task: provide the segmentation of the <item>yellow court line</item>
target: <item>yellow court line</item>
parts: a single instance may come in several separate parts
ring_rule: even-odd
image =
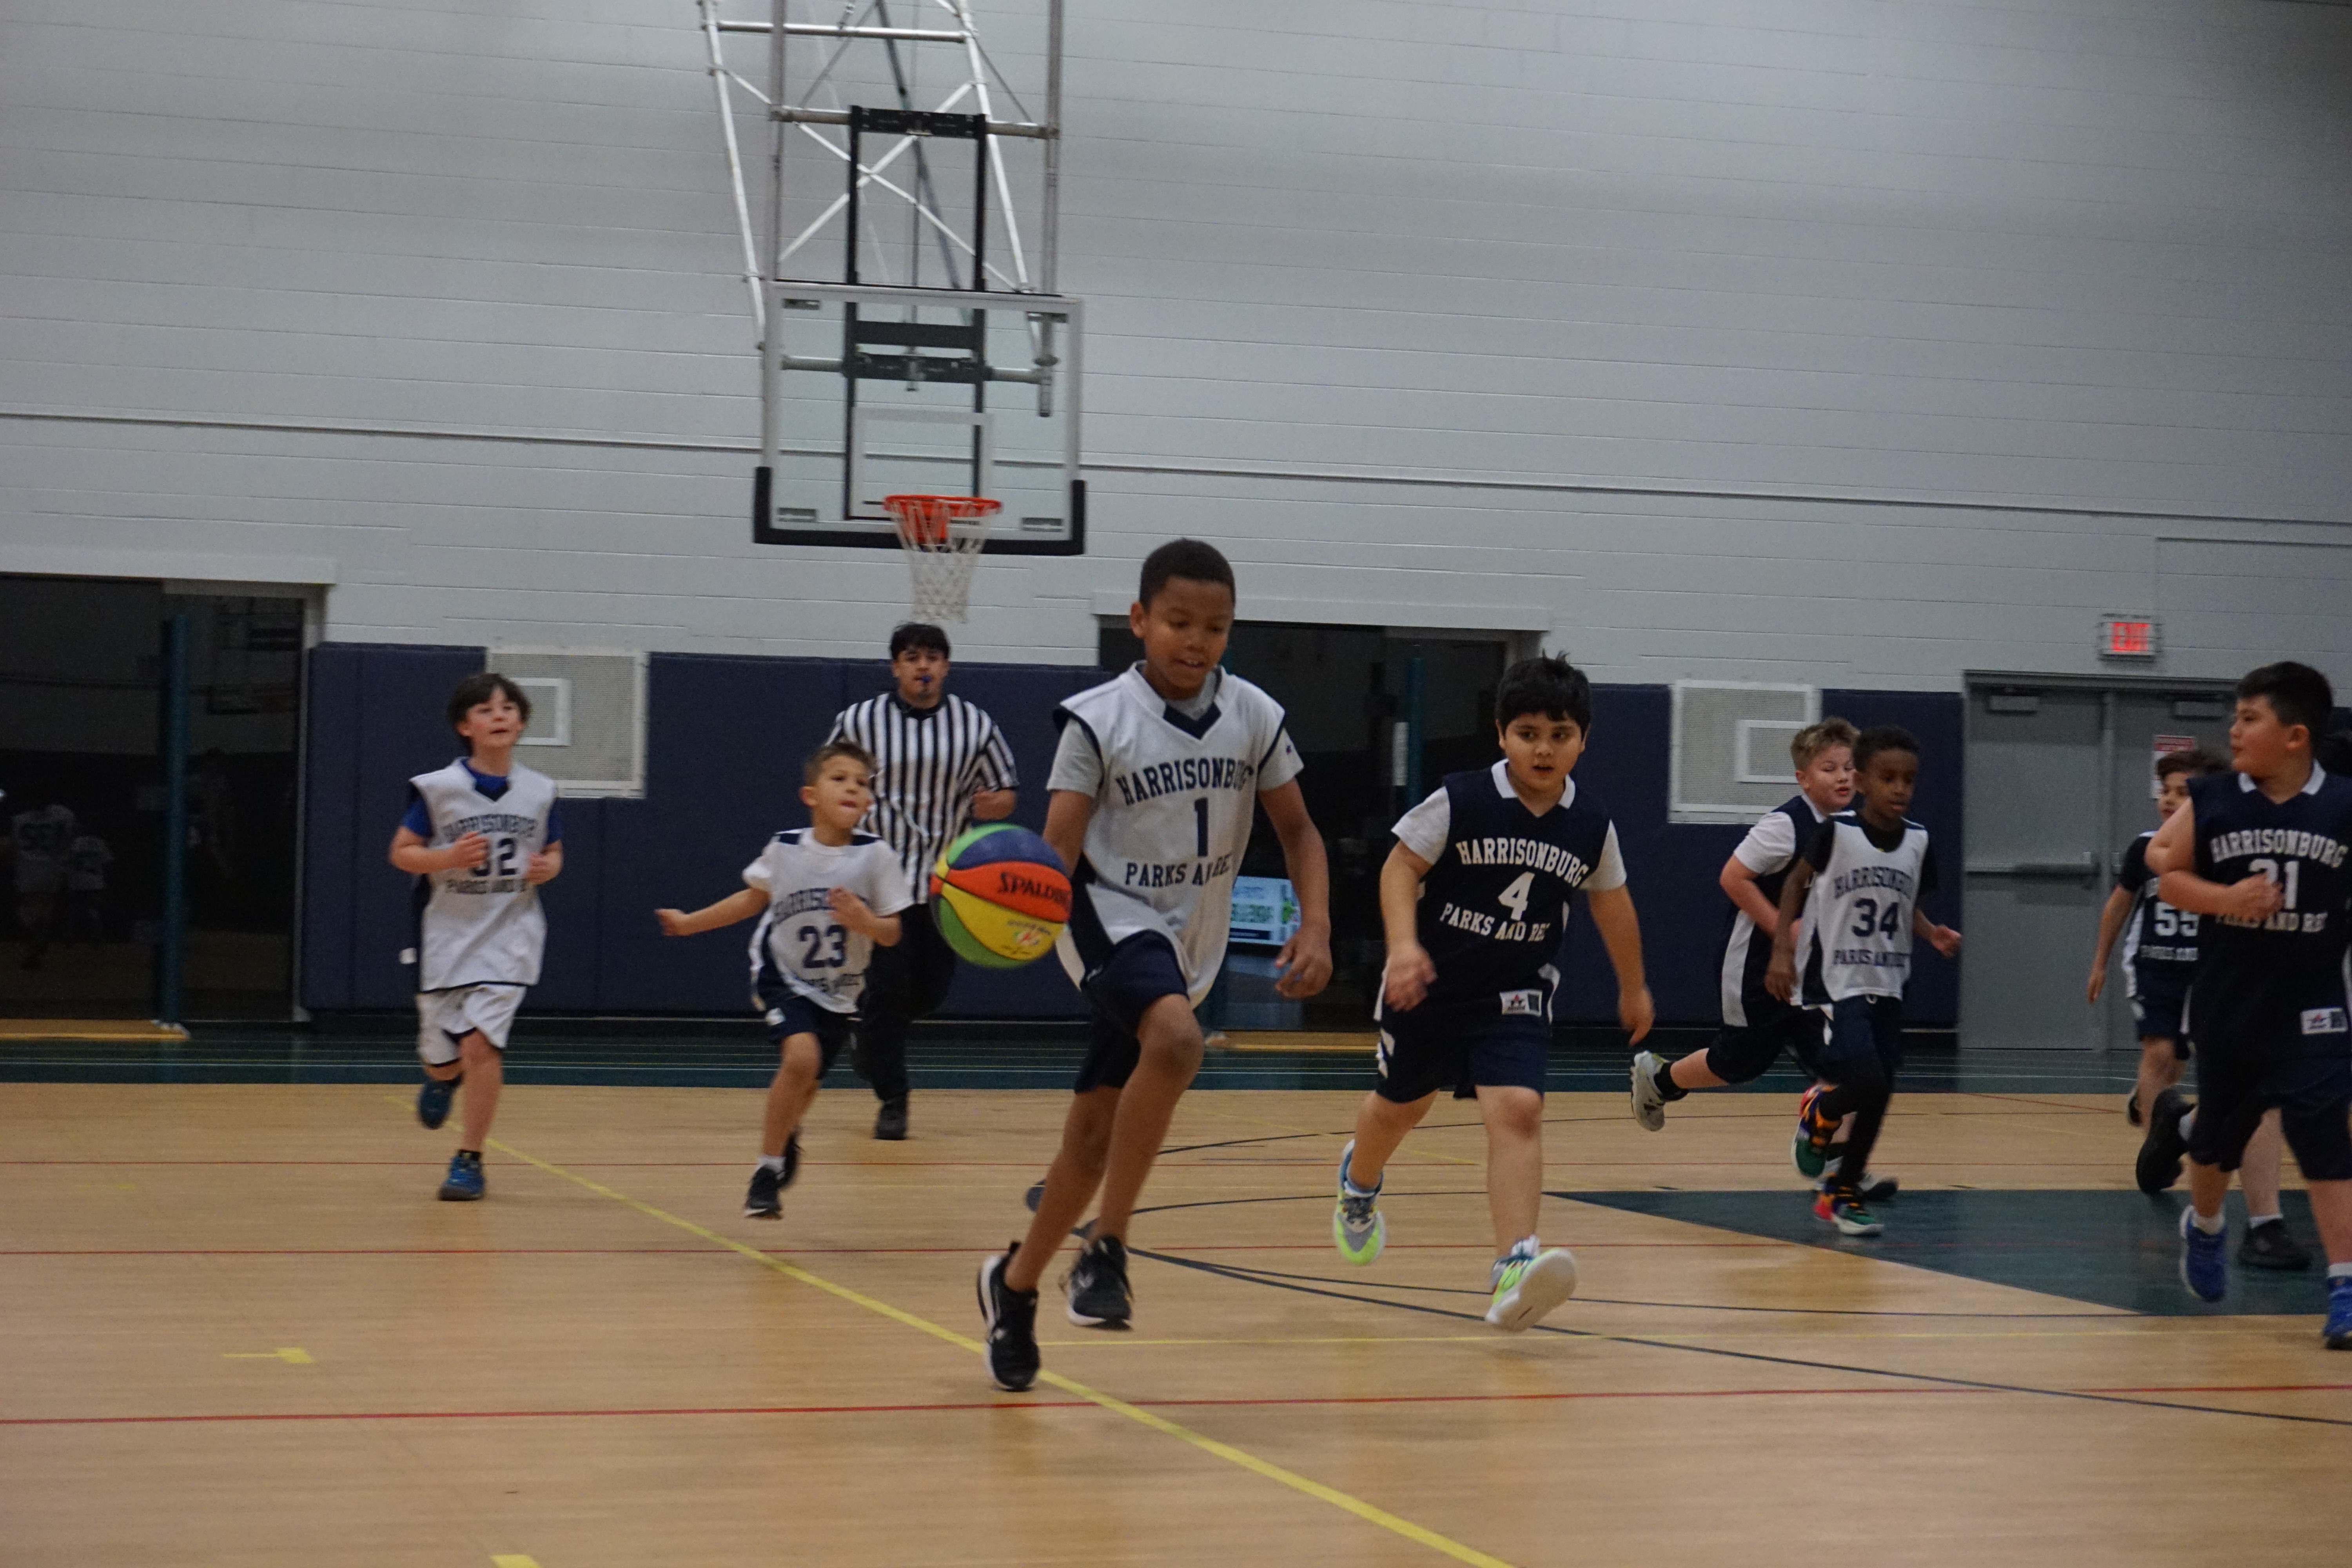
[[[1475,1568],[1514,1568],[1511,1564],[1291,1470],[1049,1370],[1040,1374],[1043,1383],[1395,1533]],[[751,1259],[779,1274],[974,1354],[985,1353],[982,1342],[761,1251],[495,1139],[485,1141],[497,1151],[659,1221]]]

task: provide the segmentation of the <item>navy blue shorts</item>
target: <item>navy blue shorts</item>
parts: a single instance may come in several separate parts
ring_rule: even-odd
[[[1775,1064],[1785,1048],[1807,1072],[1821,1076],[1819,1065],[1826,1027],[1819,1009],[1794,1007],[1772,998],[1769,1006],[1745,1005],[1749,1023],[1740,1026],[1724,1025],[1706,1051],[1706,1069],[1727,1084],[1745,1084],[1760,1077]]]
[[[2239,1168],[2247,1144],[2268,1109],[2280,1110],[2283,1135],[2306,1181],[2352,1180],[2352,1057],[2282,1052],[2242,1046],[2232,1039],[2205,1039],[2197,1060],[2199,1100],[2189,1142],[2189,1153],[2194,1161],[2232,1172]]]
[[[793,1035],[808,1034],[816,1037],[821,1052],[820,1079],[829,1072],[851,1037],[856,1021],[853,1016],[821,1007],[781,982],[763,980],[757,989],[757,1000],[771,1044],[780,1045]]]
[[[2134,964],[2132,978],[2132,1003],[2137,1030],[2141,1038],[2169,1038],[2177,1059],[2187,1061],[2192,1057],[2186,1017],[2193,966],[2175,963]]]
[[[1837,1000],[1828,1006],[1829,1022],[1820,1063],[1820,1073],[1832,1083],[1844,1084],[1854,1079],[1879,1078],[1890,1091],[1903,1059],[1901,997],[1859,995]]]
[[[1456,1099],[1474,1099],[1478,1087],[1521,1087],[1544,1093],[1552,1030],[1548,1016],[1501,1014],[1496,999],[1487,996],[1469,1005],[1434,1005],[1428,1002],[1408,1011],[1381,1014],[1375,1093],[1391,1102],[1411,1103],[1449,1087]]]
[[[1188,997],[1189,989],[1173,948],[1163,935],[1154,931],[1131,935],[1112,947],[1106,962],[1088,973],[1079,986],[1090,1007],[1090,1046],[1073,1088],[1082,1094],[1101,1087],[1124,1088],[1140,1058],[1139,1026],[1146,1012],[1164,996]]]

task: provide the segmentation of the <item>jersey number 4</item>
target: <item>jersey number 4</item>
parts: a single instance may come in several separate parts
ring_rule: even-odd
[[[1849,935],[1858,939],[1866,939],[1874,934],[1892,938],[1900,931],[1903,905],[1900,900],[1887,900],[1882,910],[1877,900],[1861,897],[1854,901],[1854,921]]]
[[[1525,921],[1535,873],[1528,871],[1521,874],[1497,894],[1498,901],[1508,910],[1514,921]]]

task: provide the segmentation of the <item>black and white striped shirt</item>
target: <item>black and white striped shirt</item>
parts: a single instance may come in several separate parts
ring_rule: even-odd
[[[928,901],[930,868],[945,846],[970,824],[971,799],[975,793],[1015,788],[1017,780],[1013,754],[1000,729],[989,713],[950,693],[928,710],[908,706],[893,690],[846,709],[837,716],[830,739],[854,741],[875,756],[874,804],[861,826],[889,843],[899,858],[917,901]]]

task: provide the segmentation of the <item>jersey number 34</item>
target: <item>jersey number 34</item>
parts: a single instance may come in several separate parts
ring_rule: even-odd
[[[1892,938],[1900,931],[1903,905],[1899,900],[1887,900],[1882,909],[1878,900],[1869,898],[1859,898],[1854,900],[1854,921],[1849,934],[1856,939],[1866,939],[1874,934]]]

